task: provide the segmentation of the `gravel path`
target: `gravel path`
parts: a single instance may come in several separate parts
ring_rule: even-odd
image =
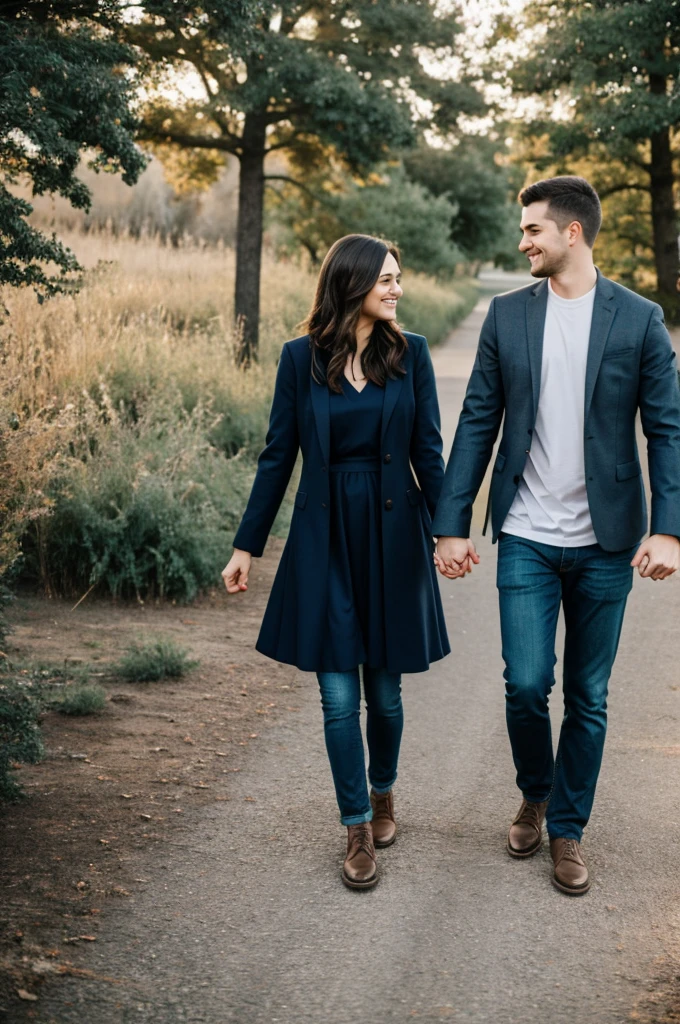
[[[338,824],[323,741],[319,702],[314,677],[299,673],[294,694],[300,710],[269,730],[235,783],[231,801],[195,814],[193,831],[161,861],[148,863],[146,889],[109,915],[96,946],[82,951],[82,965],[119,984],[68,979],[43,993],[36,1019],[64,1024],[136,1022],[227,1024],[355,1024],[448,1019],[476,1024],[614,1024],[625,1021],[677,949],[680,750],[678,743],[680,580],[635,583],[611,688],[610,730],[594,814],[583,845],[595,879],[591,892],[581,900],[563,896],[552,888],[547,850],[526,862],[512,861],[504,851],[505,832],[519,802],[506,734],[494,573],[496,555],[488,539],[480,541],[481,565],[464,581],[444,582],[443,595],[454,653],[427,674],[405,678],[406,727],[396,800],[401,833],[395,846],[379,853],[382,881],[371,893],[350,893],[339,882],[345,832]],[[448,450],[487,298],[435,356]],[[556,725],[560,716],[559,686],[553,703]],[[509,287],[490,280],[488,289]]]

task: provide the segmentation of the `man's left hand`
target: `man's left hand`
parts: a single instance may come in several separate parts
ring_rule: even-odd
[[[680,566],[680,540],[675,536],[660,534],[656,534],[643,541],[631,563],[633,567],[637,567],[641,577],[656,580],[663,580],[675,573]]]

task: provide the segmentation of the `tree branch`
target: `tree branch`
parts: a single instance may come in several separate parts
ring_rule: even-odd
[[[161,143],[174,143],[184,148],[193,148],[224,151],[239,155],[241,140],[234,136],[228,138],[198,136],[177,132],[156,130],[144,125],[139,137],[143,140]]]
[[[277,180],[286,182],[294,185],[304,192],[316,201],[325,206],[329,206],[330,204],[318,194],[314,192],[302,183],[286,175],[265,175],[264,177],[265,181]]]
[[[606,189],[598,190],[598,194],[601,200],[613,194],[629,190],[634,190],[643,191],[649,193],[652,189],[648,186],[636,183],[625,183],[613,186]]]

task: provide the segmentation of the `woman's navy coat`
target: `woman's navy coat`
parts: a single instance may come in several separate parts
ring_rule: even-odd
[[[288,538],[275,579],[256,648],[277,661],[293,664],[304,671],[319,671],[328,634],[327,609],[331,504],[329,480],[330,448],[329,388],[312,379],[310,339],[306,336],[285,343],[279,364],[266,446],[260,456],[251,495],[233,546],[260,557],[295,465],[298,449],[302,450],[303,464]],[[388,672],[421,672],[450,652],[433,558],[432,519],[444,476],[438,402],[431,359],[425,337],[407,333],[408,348],[402,361],[406,373],[386,382],[381,433],[381,484],[385,627]]]

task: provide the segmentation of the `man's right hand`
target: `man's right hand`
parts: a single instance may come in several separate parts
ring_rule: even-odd
[[[472,571],[472,565],[480,563],[480,558],[471,539],[454,537],[439,537],[435,551],[435,562],[441,574],[448,578],[453,579],[463,576]]]

